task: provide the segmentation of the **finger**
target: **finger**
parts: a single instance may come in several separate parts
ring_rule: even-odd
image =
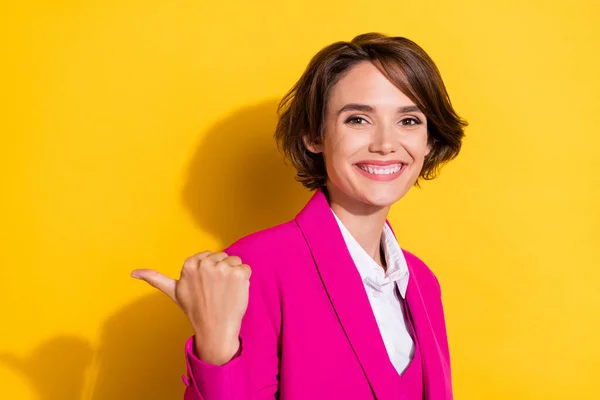
[[[185,259],[183,266],[180,273],[180,280],[184,278],[189,271],[196,271],[199,265],[201,260],[211,255],[213,253],[209,251],[202,251],[191,256]]]
[[[139,269],[133,271],[131,275],[135,278],[143,280],[152,286],[169,296],[176,304],[177,302],[175,294],[176,281],[154,270],[148,269]]]
[[[219,253],[214,253],[205,258],[200,261],[200,265],[199,266],[203,269],[210,269],[216,266],[220,262],[228,257],[227,253],[221,252],[217,252]]]
[[[249,280],[251,276],[252,271],[248,264],[241,264],[239,265],[234,267],[239,273],[242,278]]]
[[[210,261],[215,263],[215,264],[222,261],[228,257],[228,255],[224,252],[216,252],[218,253],[214,253],[207,257],[206,258],[207,261]]]
[[[187,258],[186,259],[184,264],[201,260],[211,255],[213,253],[210,251],[203,251],[198,253],[197,253]]]
[[[222,262],[226,263],[231,266],[238,266],[242,264],[242,261],[240,257],[236,256],[229,256],[227,257],[220,262]]]

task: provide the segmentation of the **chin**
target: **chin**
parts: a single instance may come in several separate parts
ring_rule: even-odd
[[[350,179],[340,184],[335,184],[334,181],[329,181],[330,192],[332,190],[343,193],[347,200],[352,199],[352,200],[370,207],[377,207],[382,208],[389,207],[404,197],[410,188],[405,181],[401,180],[386,182],[371,182],[360,179],[355,180]]]
[[[417,177],[411,174],[412,170],[405,170],[405,174],[400,176],[393,180],[377,179],[367,179],[363,176],[353,176],[347,183],[346,188],[351,190],[344,190],[348,195],[365,204],[378,207],[389,207],[404,197],[413,185]]]
[[[386,187],[380,187],[378,188],[369,188],[360,192],[362,192],[362,202],[373,206],[382,207],[389,207],[398,201],[406,194],[407,190],[401,190],[395,187],[394,188]]]

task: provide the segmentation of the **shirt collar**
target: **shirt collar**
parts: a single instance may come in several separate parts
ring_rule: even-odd
[[[409,276],[409,272],[405,258],[401,249],[391,229],[386,223],[383,230],[381,241],[385,258],[387,263],[387,271],[385,272],[365,250],[360,245],[337,216],[332,210],[350,254],[364,283],[372,288],[375,292],[382,293],[389,290],[393,290],[393,282],[397,285],[400,293],[403,298],[405,297]]]

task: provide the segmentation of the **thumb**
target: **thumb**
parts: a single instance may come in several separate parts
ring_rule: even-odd
[[[176,304],[177,302],[175,294],[176,281],[154,270],[150,269],[138,269],[131,272],[131,276],[137,279],[143,280],[152,286],[169,296]]]

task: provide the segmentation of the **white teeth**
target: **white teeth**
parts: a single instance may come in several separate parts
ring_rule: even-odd
[[[402,165],[397,165],[391,168],[373,168],[369,166],[359,165],[358,167],[363,170],[372,174],[392,174],[396,173],[402,169]]]

